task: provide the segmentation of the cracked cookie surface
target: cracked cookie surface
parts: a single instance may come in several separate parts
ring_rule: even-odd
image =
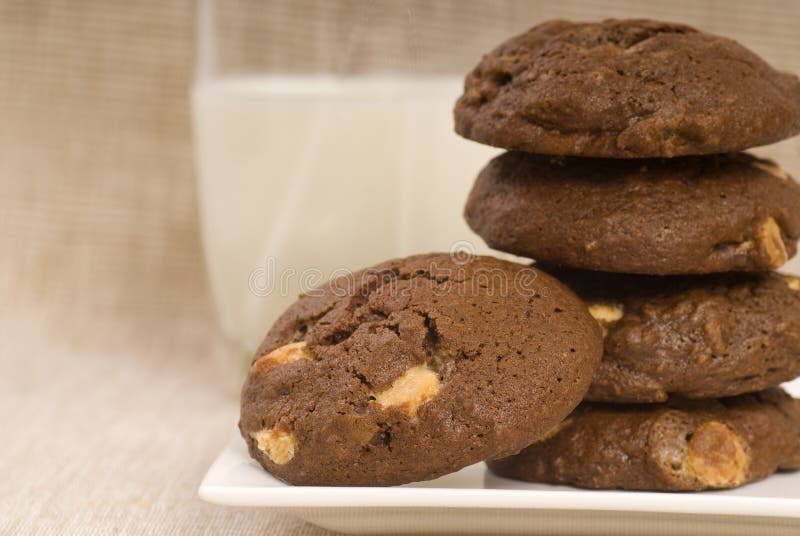
[[[604,355],[585,399],[606,402],[663,402],[671,395],[693,398],[718,398],[763,390],[800,376],[800,289],[797,278],[773,272],[661,277],[595,272],[540,265],[535,265],[566,284],[584,300],[592,314],[604,329]]]
[[[394,260],[334,281],[303,296],[280,317],[261,344],[242,392],[240,429],[252,456],[275,476],[290,483],[309,485],[391,485],[434,478],[480,461],[515,453],[561,421],[583,398],[603,349],[600,328],[577,297],[553,278],[525,266],[487,257],[458,261],[443,253]]]
[[[511,151],[495,158],[479,173],[465,206],[465,220],[492,248],[545,262],[592,270],[660,275],[769,270],[778,268],[796,253],[800,227],[800,184],[772,163],[745,153],[669,159],[623,160],[544,156]]]
[[[515,456],[488,462],[490,470],[501,476],[528,481],[569,484],[587,488],[674,491],[694,491],[735,487],[765,478],[776,471],[800,469],[800,402],[776,388],[757,393],[715,400],[671,400],[665,404],[649,405],[622,405],[583,403],[547,438],[533,444]]]
[[[456,131],[464,137],[501,148],[544,154],[620,158],[665,157],[731,152],[775,142],[800,132],[800,81],[796,76],[777,71],[756,55],[733,40],[700,32],[685,25],[645,20],[608,20],[596,23],[576,23],[560,20],[542,23],[505,42],[484,57],[465,80],[464,92],[454,108]]]

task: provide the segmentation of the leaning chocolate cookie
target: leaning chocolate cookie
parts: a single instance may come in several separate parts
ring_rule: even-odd
[[[253,362],[242,393],[240,429],[252,456],[269,472],[288,483],[308,485],[391,485],[434,478],[483,460],[514,454],[572,412],[585,394],[602,351],[602,330],[573,292],[550,277],[526,266],[488,257],[460,259],[444,254],[429,254],[390,261],[347,277],[341,277],[302,297],[283,314],[268,333]]]
[[[619,158],[664,157],[731,152],[775,142],[800,133],[800,81],[796,76],[777,71],[759,57],[733,40],[700,32],[685,25],[645,20],[608,20],[596,23],[577,23],[559,20],[542,23],[500,45],[483,59],[465,79],[464,92],[454,108],[456,131],[466,138],[502,148],[544,154]]]
[[[778,268],[796,253],[800,227],[800,184],[773,163],[744,153],[671,159],[625,160],[550,157],[510,151],[494,158],[480,173],[469,196],[465,210],[466,223],[493,248],[542,261],[579,268],[613,272],[655,274],[695,274],[734,271],[760,271]]]
[[[604,358],[596,371],[586,399],[607,402],[663,402],[671,395],[693,398],[716,398],[763,390],[800,376],[800,278],[771,272],[718,274],[702,276],[643,276],[587,271],[536,265],[566,284],[586,302],[590,312],[604,328]]]
[[[650,405],[612,405],[584,403],[569,417],[540,440],[513,457],[487,462],[491,471],[501,476],[533,482],[572,484],[584,488],[674,491],[694,491],[717,488],[731,488],[765,478],[777,470],[800,469],[800,400],[794,400],[779,388],[728,399],[688,401],[672,400],[666,404]]]

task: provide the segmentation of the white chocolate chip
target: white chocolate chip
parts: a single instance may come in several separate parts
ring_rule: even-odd
[[[737,433],[725,424],[715,421],[710,421],[701,425],[693,434],[688,446],[688,468],[704,485],[715,488],[726,488],[740,485],[745,481],[749,463],[740,438]]]
[[[589,305],[589,312],[598,322],[605,323],[612,323],[621,319],[624,314],[622,308],[616,305],[607,303],[594,303]]]
[[[605,337],[608,333],[608,327],[619,321],[624,315],[622,307],[616,304],[606,302],[588,303],[589,314],[598,321],[603,330],[603,336]]]
[[[284,465],[293,459],[297,448],[297,439],[292,433],[274,429],[266,429],[250,434],[253,439],[257,442],[258,449],[265,453],[272,462],[278,465]]]
[[[769,268],[774,269],[779,267],[785,263],[788,259],[788,254],[782,238],[780,227],[774,218],[768,217],[758,230],[757,241],[762,252],[769,259]]]
[[[423,365],[410,367],[404,374],[394,380],[389,388],[377,394],[373,395],[377,403],[384,408],[402,406],[411,415],[416,414],[417,408],[438,394],[440,387],[438,375],[432,370]]]
[[[267,354],[263,355],[254,362],[251,367],[251,372],[258,370],[265,367],[290,363],[303,359],[311,359],[311,355],[306,348],[306,342],[302,341],[301,342],[291,343],[280,347]]]
[[[757,160],[752,162],[752,166],[762,170],[768,173],[773,176],[785,181],[788,181],[790,177],[786,171],[782,169],[773,162],[768,160]]]
[[[800,291],[800,278],[791,276],[785,276],[785,279],[789,288],[794,291]]]

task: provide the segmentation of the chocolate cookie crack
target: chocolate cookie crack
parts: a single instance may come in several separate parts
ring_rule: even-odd
[[[435,372],[439,378],[440,382],[445,382],[452,372],[455,365],[455,356],[444,347],[442,338],[436,326],[435,320],[427,313],[416,313],[423,317],[423,323],[426,329],[426,335],[423,343],[426,356],[426,366]]]
[[[309,333],[317,323],[321,319],[333,309],[335,305],[330,305],[321,312],[311,316],[304,320],[300,320],[295,324],[294,333],[290,341],[291,343],[304,342]]]
[[[520,113],[519,117],[530,124],[552,133],[567,134],[605,134],[618,137],[630,129],[632,125],[648,117],[657,113],[657,110],[646,114],[630,118],[635,121],[630,125],[623,129],[617,129],[602,127],[588,127],[584,128],[557,126],[553,123],[539,117],[532,116],[530,113]]]
[[[373,447],[384,446],[390,453],[393,450],[392,443],[393,436],[392,427],[388,422],[378,422],[377,425],[378,429],[375,433],[365,445],[362,445],[362,450],[368,451]]]
[[[577,45],[577,48],[581,48],[585,50],[593,48],[601,47],[607,44],[614,44],[621,48],[626,50],[653,38],[663,34],[671,34],[682,35],[690,33],[698,33],[689,27],[674,25],[662,25],[654,27],[648,27],[643,25],[629,29],[621,29],[609,35],[603,36],[595,40],[595,46],[583,46]]]
[[[374,274],[374,279],[362,284],[359,290],[349,297],[345,310],[348,314],[347,318],[341,322],[345,324],[316,342],[322,346],[332,346],[340,344],[350,338],[361,325],[373,330],[378,326],[394,331],[398,336],[400,335],[399,326],[390,320],[391,314],[377,308],[370,303],[370,296],[390,285],[396,285],[400,282],[411,281],[417,278],[423,278],[440,286],[451,281],[450,275],[435,275],[427,270],[418,270],[412,273],[402,274],[398,269],[391,269]],[[325,319],[319,319],[321,323]]]

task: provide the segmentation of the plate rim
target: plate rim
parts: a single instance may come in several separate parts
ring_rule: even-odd
[[[304,510],[311,509],[349,509],[380,508],[433,510],[440,509],[474,509],[552,511],[638,512],[657,514],[693,514],[698,515],[800,519],[800,498],[717,495],[710,493],[655,492],[612,490],[514,490],[477,488],[417,487],[355,487],[293,486],[286,484],[275,486],[230,486],[211,483],[228,463],[228,458],[236,456],[236,446],[242,439],[237,435],[224,446],[206,473],[198,489],[199,497],[208,502],[222,505]]]

